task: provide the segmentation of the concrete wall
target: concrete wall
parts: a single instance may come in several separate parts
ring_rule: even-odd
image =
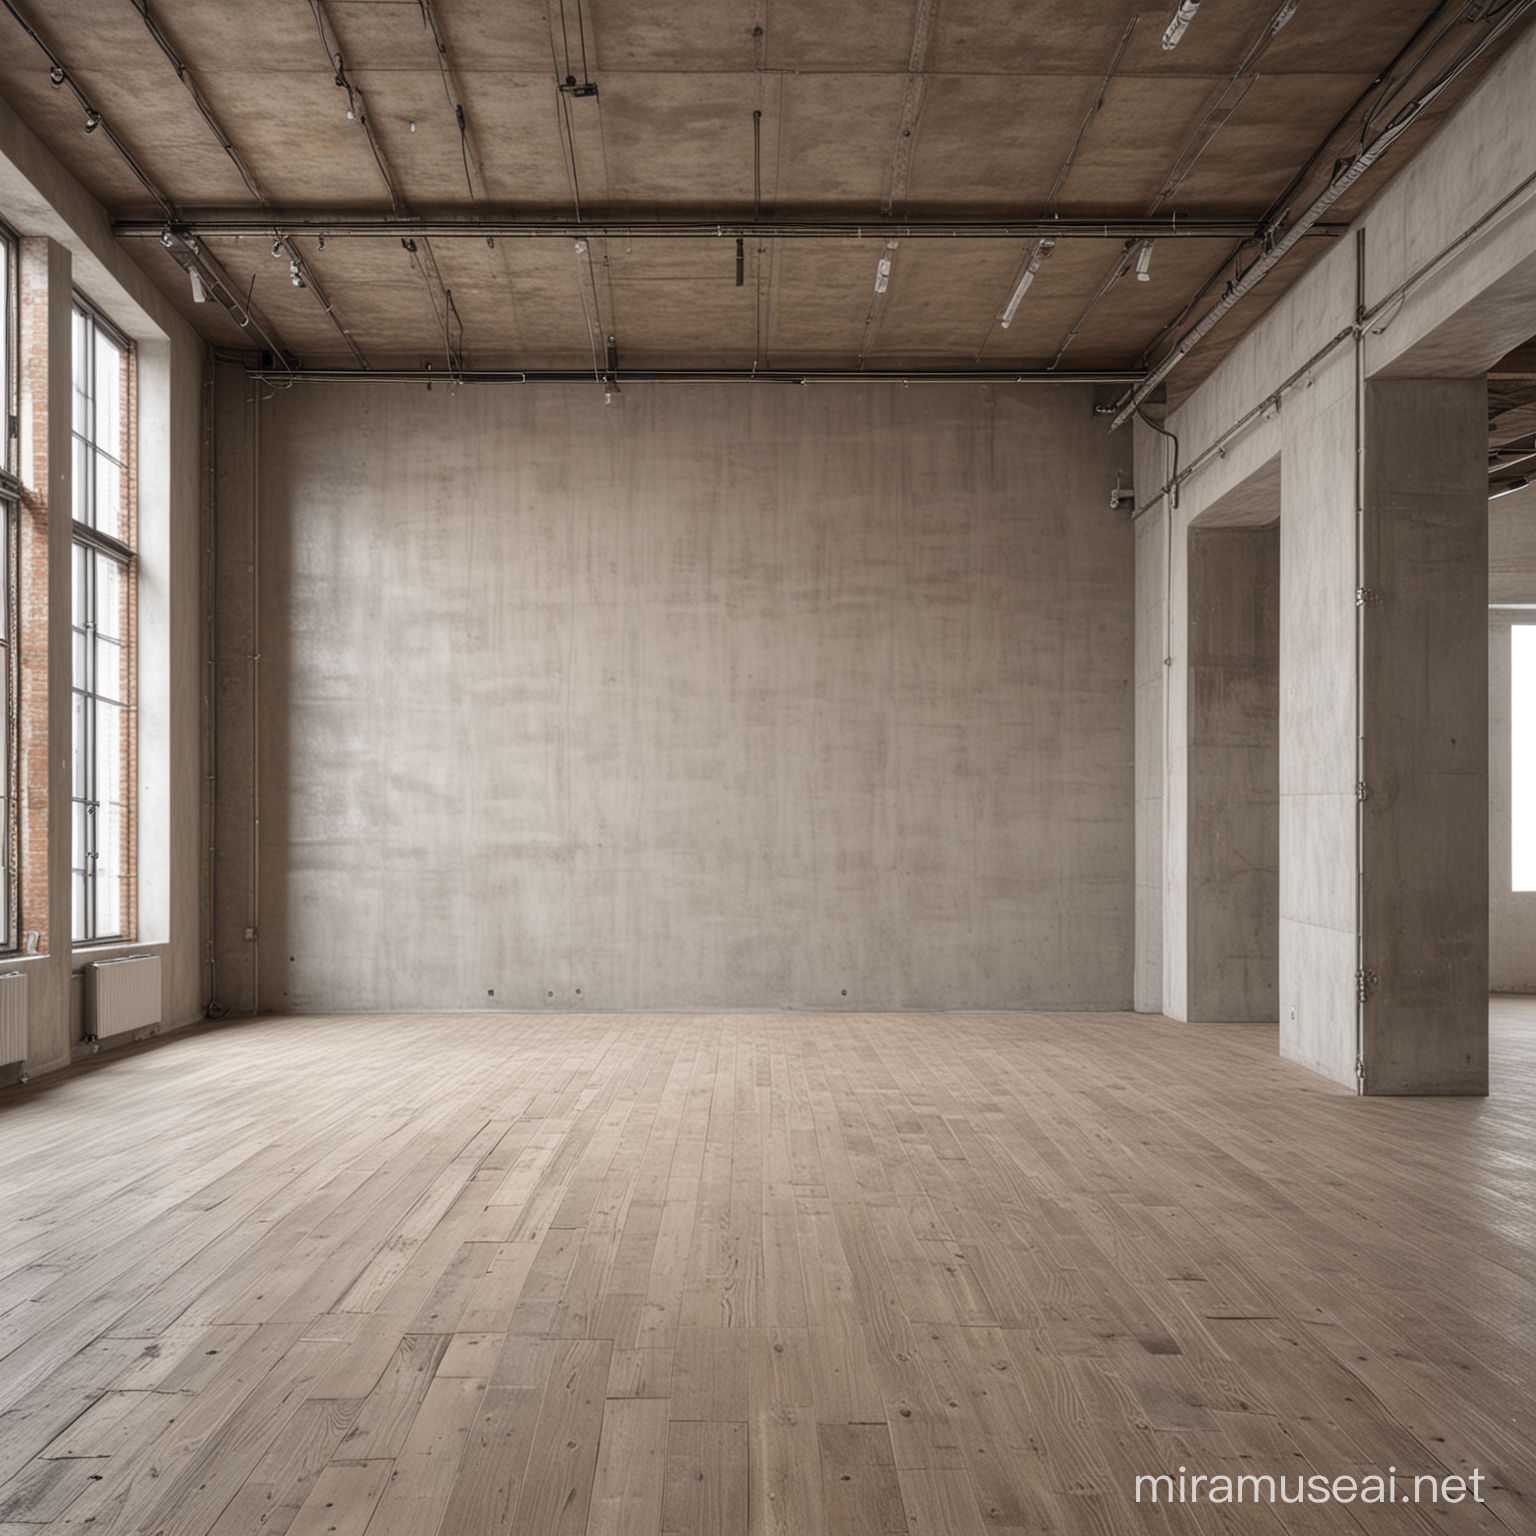
[[[200,1019],[205,1003],[200,909],[202,694],[200,570],[202,344],[113,239],[105,212],[63,170],[6,104],[0,101],[0,217],[32,244],[35,272],[47,272],[48,329],[53,336],[47,419],[23,411],[23,481],[29,501],[46,511],[49,558],[49,613],[24,615],[24,645],[43,635],[48,680],[47,745],[37,756],[46,766],[27,790],[32,812],[46,800],[45,814],[27,818],[27,836],[46,846],[50,950],[44,955],[0,958],[4,970],[23,969],[29,976],[28,1077],[53,1070],[80,1053],[76,976],[88,962],[126,953],[159,953],[162,963],[164,1028]],[[71,663],[69,544],[72,483],[69,407],[69,301],[73,283],[135,340],[138,360],[139,492],[139,943],[73,950],[69,942]],[[38,439],[46,441],[49,485],[32,485],[26,475]],[[38,912],[23,910],[23,928],[38,928]]]
[[[1187,1015],[1191,1020],[1249,1022],[1276,1020],[1278,976],[1280,529],[1272,523],[1266,527],[1195,527],[1189,543],[1188,709],[1187,772],[1189,800],[1187,942]]]
[[[1510,629],[1514,623],[1536,624],[1536,490],[1534,486],[1491,502],[1489,508],[1489,605],[1525,605],[1520,607],[1489,607],[1489,855],[1490,987],[1497,992],[1536,992],[1536,893],[1511,891],[1510,813],[1511,809],[1511,722]]]
[[[221,1000],[240,1009],[1123,1008],[1132,1000],[1132,524],[1107,499],[1131,440],[1105,434],[1086,391],[965,387],[686,388],[630,385],[605,409],[599,388],[296,387],[253,406],[230,377],[220,380],[218,968]]]

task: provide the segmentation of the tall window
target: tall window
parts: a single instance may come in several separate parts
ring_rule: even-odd
[[[76,943],[132,938],[134,916],[132,847],[134,659],[134,513],[131,470],[132,358],[130,345],[104,317],[81,300],[73,316],[74,445],[73,650],[73,860],[72,932]]]
[[[1511,628],[1512,689],[1511,693],[1512,889],[1516,891],[1536,891],[1536,624],[1514,624]]]
[[[18,648],[15,642],[15,619],[17,610],[16,549],[19,528],[18,397],[19,378],[18,247],[13,235],[0,224],[0,951],[18,946],[19,827],[17,733],[16,725]]]

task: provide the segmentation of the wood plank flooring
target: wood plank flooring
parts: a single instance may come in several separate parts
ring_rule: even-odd
[[[275,1018],[196,1029],[0,1095],[0,1536],[89,1531],[120,1536],[874,1536],[1049,1532],[1527,1532],[1536,1529],[1536,999],[1494,1001],[1494,1094],[1487,1100],[1362,1100],[1278,1059],[1274,1028],[1191,1026],[1131,1015],[456,1016]],[[1260,1482],[1227,1503],[1213,1479],[1364,1480],[1396,1476],[1395,1503],[1269,1501]],[[1137,1477],[1206,1478],[1183,1501]]]

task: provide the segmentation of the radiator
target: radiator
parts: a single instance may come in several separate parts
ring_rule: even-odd
[[[0,1066],[24,1061],[27,1053],[28,1003],[28,979],[25,972],[16,971],[0,976]]]
[[[159,955],[143,955],[91,963],[85,967],[87,1038],[104,1038],[160,1023],[162,1019],[161,986],[161,964]]]

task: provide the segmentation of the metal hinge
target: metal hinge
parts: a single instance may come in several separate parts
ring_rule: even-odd
[[[1357,990],[1357,1001],[1363,1003],[1368,1001],[1370,992],[1378,985],[1379,979],[1376,973],[1371,969],[1358,970],[1356,974]]]
[[[1363,607],[1368,603],[1381,602],[1380,594],[1364,587],[1357,587],[1355,593],[1356,607]]]

